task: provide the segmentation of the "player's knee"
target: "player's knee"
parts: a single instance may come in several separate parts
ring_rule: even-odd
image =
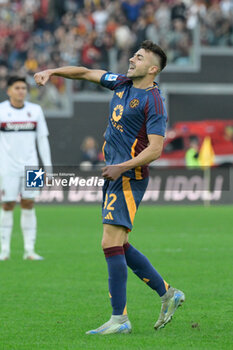
[[[4,202],[2,205],[3,210],[8,211],[12,211],[14,209],[16,202],[14,201],[10,202]]]
[[[20,204],[22,209],[33,209],[34,205],[34,201],[29,199],[21,199],[21,200]]]

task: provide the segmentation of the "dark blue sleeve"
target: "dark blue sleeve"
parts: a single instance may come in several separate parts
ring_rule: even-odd
[[[155,90],[151,90],[145,107],[145,113],[147,117],[147,118],[146,126],[147,134],[154,134],[158,135],[165,136],[166,127],[167,121],[167,114],[163,100],[159,93],[159,92],[154,89]]]
[[[126,83],[130,82],[131,80],[126,77],[125,75],[119,74],[113,74],[112,72],[108,72],[104,74],[103,75],[101,78],[100,83],[102,86],[107,88],[111,90],[114,90],[119,86]]]

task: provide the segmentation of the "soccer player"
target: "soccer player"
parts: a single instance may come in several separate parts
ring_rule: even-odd
[[[158,158],[162,152],[167,116],[164,102],[157,84],[154,82],[155,76],[166,66],[166,56],[160,47],[150,41],[144,41],[139,49],[129,61],[129,67],[127,75],[115,74],[101,70],[91,70],[84,67],[64,67],[48,70],[35,74],[35,80],[38,85],[44,85],[52,75],[73,79],[82,79],[101,84],[102,86],[115,91],[110,106],[109,122],[105,135],[105,141],[103,147],[106,165],[103,169],[103,177],[104,177],[102,213],[103,219],[103,232],[102,247],[107,261],[109,280],[109,291],[112,307],[112,315],[109,321],[97,328],[86,333],[91,334],[131,333],[131,324],[128,318],[126,304],[127,265],[131,268],[134,273],[161,297],[162,305],[158,321],[154,325],[155,330],[164,327],[171,319],[177,308],[185,299],[184,293],[170,286],[160,275],[145,256],[129,243],[129,232],[132,228],[135,214],[145,192],[148,182],[148,164]]]
[[[25,166],[38,166],[38,160],[36,146],[36,140],[41,159],[44,165],[51,166],[51,161],[50,148],[48,140],[48,131],[43,111],[39,105],[25,101],[27,93],[27,84],[25,78],[16,76],[9,77],[7,92],[10,99],[0,103],[0,184],[2,205],[2,209],[0,215],[0,240],[1,246],[0,261],[9,259],[10,255],[10,247],[11,235],[13,224],[13,210],[15,206],[18,195],[21,195],[20,206],[21,204],[21,228],[23,233],[24,243],[24,259],[35,260],[42,260],[43,258],[35,252],[36,230],[36,216],[34,206],[34,199],[37,192],[25,190],[25,177],[24,179]]]

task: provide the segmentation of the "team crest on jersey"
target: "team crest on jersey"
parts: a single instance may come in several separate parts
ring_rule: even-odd
[[[121,99],[123,97],[124,91],[120,91],[122,92],[117,92],[116,95]]]
[[[27,116],[30,117],[32,116],[30,112],[27,112]]]
[[[135,98],[136,99],[131,100],[130,103],[130,107],[132,108],[136,108],[139,104],[139,100]]]

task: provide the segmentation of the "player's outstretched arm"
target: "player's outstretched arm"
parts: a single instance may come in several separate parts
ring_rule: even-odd
[[[39,86],[44,86],[50,78],[52,76],[59,76],[70,79],[87,80],[91,82],[98,83],[100,83],[100,78],[101,80],[102,75],[106,73],[107,72],[103,70],[99,70],[89,69],[84,67],[67,66],[54,69],[50,69],[39,72],[34,75],[34,78],[36,82]]]

